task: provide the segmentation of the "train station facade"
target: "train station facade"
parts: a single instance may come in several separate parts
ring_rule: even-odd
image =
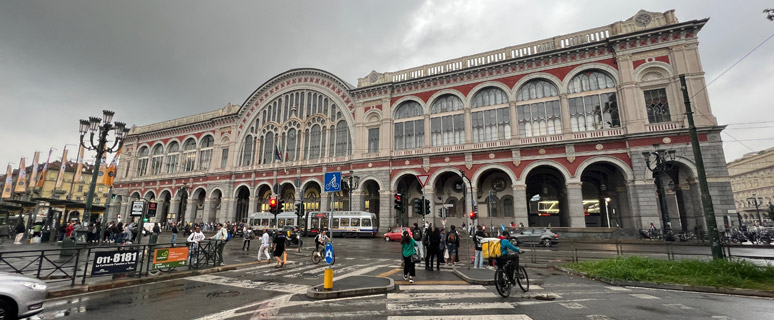
[[[635,230],[647,228],[651,222],[661,228],[661,216],[653,173],[648,168],[643,153],[661,149],[676,151],[666,171],[662,173],[672,229],[692,231],[705,226],[696,168],[688,134],[679,76],[685,75],[701,143],[715,212],[720,229],[734,205],[718,124],[711,110],[698,49],[698,34],[709,19],[678,22],[673,10],[661,13],[641,11],[628,19],[588,30],[394,72],[371,72],[352,85],[330,72],[316,69],[295,69],[279,74],[257,87],[241,105],[229,105],[210,112],[132,128],[124,148],[118,170],[109,219],[129,216],[130,202],[140,198],[160,203],[157,221],[245,221],[249,213],[266,210],[268,198],[275,193],[289,204],[303,200],[306,210],[361,210],[377,213],[381,232],[402,222],[422,219],[412,212],[413,203],[426,197],[437,220],[440,209],[448,211],[447,225],[468,222],[468,213],[477,207],[480,224],[520,223],[554,228]],[[340,171],[344,175],[342,192],[324,193],[323,173]],[[393,194],[404,194],[406,214],[393,210]],[[429,176],[423,187],[417,176]]]

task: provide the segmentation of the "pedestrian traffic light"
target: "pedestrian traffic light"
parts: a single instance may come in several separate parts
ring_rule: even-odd
[[[413,209],[414,215],[421,215],[422,213],[422,209],[420,201],[415,201],[413,204]]]
[[[424,215],[430,214],[430,200],[426,199],[424,201]]]
[[[277,200],[275,196],[272,196],[269,200],[269,212],[273,214],[277,214]]]
[[[394,195],[394,209],[395,209],[400,212],[403,212],[403,199],[402,194],[398,193],[397,193],[395,194]]]
[[[148,222],[149,220],[148,216],[147,218],[146,216],[144,219],[144,222]]]

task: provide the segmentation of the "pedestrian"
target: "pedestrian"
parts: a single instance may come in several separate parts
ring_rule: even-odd
[[[477,226],[476,231],[474,238],[475,251],[474,262],[474,269],[478,269],[483,268],[483,264],[482,245],[481,241],[485,236],[483,230]]]
[[[21,240],[23,239],[25,230],[25,227],[22,219],[19,219],[19,221],[16,226],[15,229],[16,235],[14,244],[21,244]]]
[[[270,243],[268,232],[265,228],[261,237],[261,245],[260,245],[257,258],[258,258],[258,261],[262,261],[261,257],[261,253],[264,253],[268,262],[270,263],[271,261],[271,257],[268,250]]]
[[[217,230],[216,234],[211,238],[216,241],[217,253],[217,257],[215,266],[224,265],[223,256],[223,252],[228,236],[227,230],[223,226],[223,225],[219,223],[216,228]],[[200,227],[198,226],[195,228],[200,229]]]
[[[447,264],[451,263],[453,267],[458,260],[457,253],[457,249],[459,246],[459,236],[454,225],[451,225],[450,230],[446,237],[446,241],[448,254],[448,259],[446,262]]]
[[[124,244],[132,244],[133,234],[129,226],[125,226],[122,231],[122,241],[120,241]]]
[[[448,261],[448,254],[446,242],[446,232],[445,227],[441,227],[440,234],[439,252],[438,255],[439,263],[440,265],[440,261],[444,261],[445,264],[448,264],[447,259]]]
[[[249,251],[250,243],[253,238],[253,231],[251,227],[247,227],[243,232],[243,245],[242,250]]]
[[[422,242],[422,230],[419,228],[418,223],[414,223],[414,227],[412,231],[413,235],[413,240],[416,242],[420,259],[423,259],[425,255],[424,254],[424,250]]]
[[[432,271],[433,267],[433,263],[435,259],[436,265],[436,269],[440,271],[440,262],[443,256],[443,244],[441,240],[441,236],[439,228],[435,227],[432,233],[429,237],[428,255],[429,263],[427,263],[428,270]]]
[[[522,229],[524,228],[524,226],[523,222],[520,222],[519,224],[519,228]]]
[[[191,254],[189,256],[192,264],[198,263],[197,257],[199,252],[200,245],[198,244],[205,239],[205,235],[201,232],[201,228],[197,226],[191,234],[187,238],[187,242],[190,243]]]
[[[155,223],[152,229],[152,232],[158,236],[159,235],[161,231],[159,223]]]
[[[274,268],[280,268],[285,266],[286,260],[286,254],[285,250],[286,238],[284,233],[278,230],[275,235],[273,247],[273,253],[276,260],[278,264]]]
[[[75,229],[75,224],[74,222],[70,222],[65,229],[65,237],[71,237],[72,234]]]
[[[417,243],[411,236],[410,238],[408,231],[404,231],[401,241],[402,247],[402,254],[404,263],[403,280],[409,280],[409,283],[414,283],[414,277],[416,276],[415,267],[415,263],[412,257],[416,252],[415,248]]]
[[[191,234],[191,230],[188,224],[184,224],[184,237],[189,238],[187,237]]]
[[[176,241],[178,234],[177,223],[173,223],[172,226],[171,230],[172,236],[171,242],[173,245],[177,242]]]

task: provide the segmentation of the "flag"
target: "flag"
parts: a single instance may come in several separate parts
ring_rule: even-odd
[[[280,147],[281,147],[279,143],[275,146],[275,153],[274,155],[276,160],[282,160],[281,154],[280,151]]]
[[[18,193],[22,193],[26,192],[27,183],[26,164],[25,158],[21,158],[19,168],[19,172],[17,178],[16,186],[14,192]]]
[[[107,170],[103,180],[103,184],[112,187],[114,182],[114,178],[115,178],[120,155],[122,149],[119,149],[114,157],[111,162]]]
[[[60,167],[59,174],[56,181],[55,188],[56,189],[60,189],[62,186],[64,175],[66,169],[67,163],[67,156],[68,150],[64,148]]]
[[[7,169],[6,177],[4,186],[3,187],[2,196],[0,196],[4,199],[10,198],[12,193],[13,184],[12,177],[12,168],[11,164],[8,164]]]
[[[42,172],[41,170],[41,175],[37,182],[37,187],[42,188],[44,184],[45,181],[48,168],[48,165],[50,161],[51,155],[53,151],[53,147],[52,147],[49,152],[47,160],[43,167]]]
[[[79,145],[79,151],[77,165],[74,178],[73,179],[73,183],[80,183],[82,179],[82,171],[84,160],[84,148],[82,144],[80,147]]]
[[[108,168],[106,157],[106,154],[103,154],[103,156],[100,162],[100,165],[98,169],[94,167],[94,170],[99,170],[98,179],[102,179],[97,182],[100,183],[104,184],[105,182],[106,175]]]
[[[32,169],[32,173],[30,177],[29,186],[33,187],[37,185],[37,181],[38,177],[37,178],[38,168],[38,164],[40,152],[36,151],[33,158]]]

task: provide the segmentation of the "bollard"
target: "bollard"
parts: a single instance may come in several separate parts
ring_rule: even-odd
[[[331,268],[326,268],[324,274],[324,290],[332,290],[333,286],[333,269]]]

